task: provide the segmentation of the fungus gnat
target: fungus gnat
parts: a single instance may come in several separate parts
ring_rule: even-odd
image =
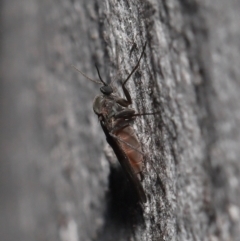
[[[98,67],[96,66],[97,71],[100,81],[93,80],[77,69],[84,77],[103,86],[100,88],[101,94],[96,96],[93,102],[93,109],[99,120],[107,141],[112,148],[118,160],[126,174],[129,180],[133,185],[141,203],[145,203],[147,200],[140,178],[143,166],[143,154],[140,142],[136,135],[132,125],[137,116],[148,115],[155,114],[153,113],[138,113],[133,109],[128,107],[132,104],[132,99],[130,94],[126,87],[127,82],[139,66],[141,60],[145,51],[147,43],[146,42],[136,65],[126,79],[122,83],[121,85],[125,98],[123,98],[114,91],[110,84],[107,84],[101,77]]]

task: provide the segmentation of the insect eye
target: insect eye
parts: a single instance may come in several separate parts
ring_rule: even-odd
[[[100,89],[101,92],[105,95],[109,95],[113,93],[113,90],[111,86],[107,85],[106,86],[102,86]]]

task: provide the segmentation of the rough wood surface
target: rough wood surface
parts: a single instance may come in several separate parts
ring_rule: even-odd
[[[240,55],[239,0],[188,1],[164,0],[159,1],[111,0],[98,1],[92,0],[59,1],[55,0],[2,0],[1,4],[0,71],[1,76],[0,91],[1,160],[0,165],[0,230],[1,240],[52,240],[70,241],[91,240],[109,241],[130,240],[210,240],[239,240],[240,234],[240,147],[240,84]],[[146,52],[138,70],[128,84],[134,101],[133,107],[140,112],[160,112],[160,114],[137,119],[135,128],[146,154],[143,185],[148,197],[148,203],[143,207],[133,204],[129,198],[131,193],[120,170],[109,164],[109,151],[104,151],[106,142],[98,121],[92,110],[92,100],[99,91],[98,86],[85,79],[70,66],[74,65],[90,77],[98,78],[93,64],[98,64],[103,78],[119,87],[119,81],[125,78],[135,65],[146,40],[148,44]]]

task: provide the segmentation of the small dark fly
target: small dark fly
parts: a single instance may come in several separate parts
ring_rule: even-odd
[[[100,81],[93,80],[77,69],[81,74],[89,80],[102,85],[100,89],[101,94],[96,96],[93,102],[93,109],[99,120],[106,137],[107,142],[112,148],[118,160],[126,174],[129,180],[133,185],[141,203],[145,203],[147,200],[144,190],[141,183],[141,178],[143,166],[143,154],[140,142],[132,126],[134,121],[137,116],[148,115],[153,113],[144,113],[142,114],[138,113],[133,109],[129,107],[132,103],[132,99],[130,94],[126,87],[127,82],[139,66],[141,60],[145,51],[147,42],[146,42],[136,65],[126,79],[122,83],[121,85],[125,98],[123,98],[114,91],[110,84],[107,84],[101,77],[98,67],[96,66],[97,71]]]

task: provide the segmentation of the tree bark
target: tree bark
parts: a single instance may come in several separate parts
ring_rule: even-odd
[[[0,240],[49,240],[53,241],[102,240],[148,240],[239,240],[240,234],[240,147],[240,100],[240,68],[239,15],[240,5],[238,0],[189,1],[165,0],[132,1],[128,0],[79,1],[35,0],[2,0],[1,5],[0,72],[1,76],[0,101],[1,153],[0,172]],[[94,64],[98,65],[103,78],[117,87],[118,93],[122,95],[119,83],[126,78],[136,64],[146,40],[147,48],[139,67],[127,85],[133,99],[133,107],[139,112],[157,112],[157,114],[137,118],[134,127],[142,145],[144,156],[143,186],[148,198],[146,205],[141,206],[131,201],[131,190],[122,170],[111,163],[113,158],[106,148],[106,141],[95,114],[92,110],[92,99],[99,93],[99,86],[87,80],[72,68],[73,64],[91,78],[98,79]]]

